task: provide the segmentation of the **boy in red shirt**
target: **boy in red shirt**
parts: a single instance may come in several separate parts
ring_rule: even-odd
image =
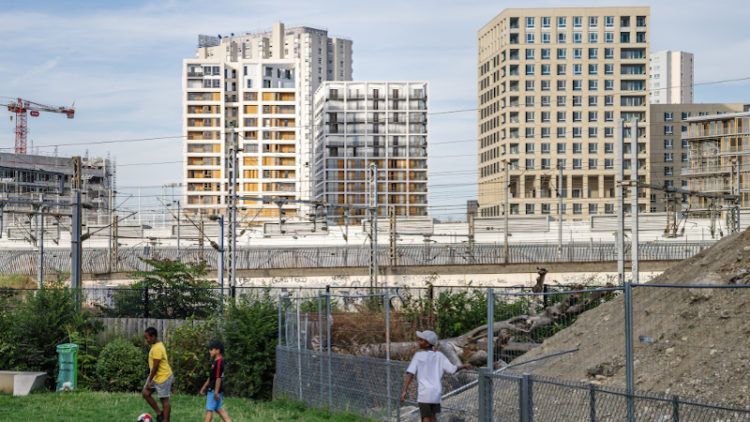
[[[223,358],[224,348],[221,342],[214,341],[209,344],[209,351],[212,361],[209,377],[200,390],[200,394],[207,394],[205,422],[211,422],[213,418],[213,412],[218,413],[222,420],[226,422],[230,422],[230,418],[227,412],[222,408],[222,404],[224,388],[224,378],[225,364]]]

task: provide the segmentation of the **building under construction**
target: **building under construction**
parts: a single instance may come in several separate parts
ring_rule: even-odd
[[[0,215],[3,221],[3,235],[10,237],[25,237],[33,232],[34,220],[39,212],[39,205],[43,202],[47,203],[43,210],[45,218],[49,223],[57,223],[58,231],[61,223],[65,226],[69,224],[70,207],[56,205],[70,202],[73,186],[77,178],[77,157],[60,157],[7,153],[0,153]],[[108,221],[114,190],[114,169],[110,160],[103,158],[80,158],[80,187],[82,194],[84,224],[101,224]]]

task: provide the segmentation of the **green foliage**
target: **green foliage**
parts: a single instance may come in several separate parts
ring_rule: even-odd
[[[229,305],[224,321],[225,355],[228,363],[227,368],[227,388],[230,393],[238,396],[262,399],[269,399],[272,391],[273,376],[275,369],[275,349],[277,342],[277,307],[270,297],[266,295],[259,297],[245,296]]]
[[[457,292],[451,291],[446,291],[440,292],[435,302],[436,322],[436,331],[438,335],[445,338],[457,336],[486,323],[487,315],[487,301],[484,291],[475,289],[471,291],[463,290]]]
[[[101,328],[92,322],[89,312],[76,310],[74,293],[66,288],[49,288],[28,293],[25,300],[16,302],[15,307],[3,312],[0,323],[3,329],[0,333],[0,368],[18,370],[46,371],[48,375],[48,385],[52,386],[56,378],[57,354],[56,349],[57,344],[72,342],[71,333],[84,333],[93,335]]]
[[[207,346],[210,341],[220,338],[216,321],[211,320],[207,321],[190,321],[174,330],[170,337],[168,346],[170,364],[179,382],[175,384],[176,391],[188,394],[197,394],[208,375],[210,364],[210,358]]]
[[[97,388],[106,391],[138,391],[141,389],[146,376],[145,371],[146,362],[144,361],[142,352],[128,341],[123,339],[115,339],[106,345],[100,355],[96,366]]]
[[[167,260],[145,260],[152,270],[135,272],[132,277],[140,280],[131,285],[129,289],[120,290],[113,296],[114,307],[107,310],[107,314],[114,317],[144,317],[148,308],[148,317],[153,318],[161,318],[172,319],[193,317],[200,318],[206,318],[214,314],[218,306],[219,296],[214,283],[203,278],[207,273],[205,263],[195,264],[188,264],[177,261]]]
[[[96,342],[95,333],[90,330],[86,332],[70,331],[69,336],[70,342],[78,345],[79,349],[77,354],[78,370],[78,375],[77,379],[79,388],[93,389],[96,385],[97,381],[96,370],[97,363],[101,346]]]

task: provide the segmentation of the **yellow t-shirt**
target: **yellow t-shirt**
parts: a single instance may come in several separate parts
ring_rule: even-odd
[[[156,383],[160,384],[166,381],[172,373],[171,368],[169,364],[165,346],[162,342],[157,342],[151,346],[148,357],[149,369],[153,371],[154,360],[159,360],[159,366],[153,380]]]

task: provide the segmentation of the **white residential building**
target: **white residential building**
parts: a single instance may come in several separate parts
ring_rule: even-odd
[[[241,153],[239,191],[245,194],[275,196],[306,200],[311,198],[312,124],[313,93],[322,82],[328,80],[350,80],[352,76],[352,41],[328,36],[327,30],[304,27],[286,29],[281,22],[268,31],[221,37],[200,36],[196,58],[184,60],[183,72],[184,132],[187,138],[184,149],[186,164],[184,173],[186,210],[204,209],[204,213],[214,213],[225,206],[227,168],[224,160],[233,136],[224,134],[235,129],[243,148]],[[276,214],[275,206],[265,205],[269,208],[260,212],[258,221]],[[263,208],[262,204],[241,203],[242,209]],[[295,205],[296,212],[305,213],[307,208]],[[287,217],[293,217],[294,212],[287,212]]]
[[[651,54],[649,62],[650,66],[650,88],[649,95],[651,104],[692,104],[694,97],[694,57],[692,53],[680,51],[659,51]]]
[[[355,222],[360,220],[366,212],[361,207],[368,205],[368,171],[372,163],[377,166],[377,194],[378,214],[386,217],[390,206],[397,216],[427,216],[427,82],[361,82],[324,82],[315,94],[315,197],[329,204],[353,206],[349,214]],[[339,206],[330,210],[341,216],[345,212]]]

